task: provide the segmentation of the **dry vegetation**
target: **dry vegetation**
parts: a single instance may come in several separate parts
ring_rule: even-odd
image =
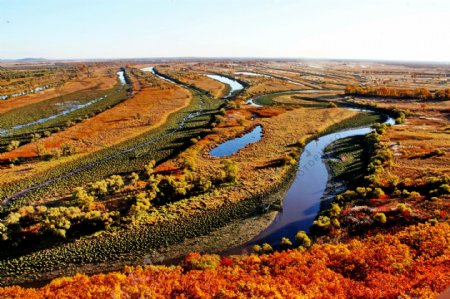
[[[195,86],[211,94],[214,98],[219,98],[225,95],[227,89],[226,85],[216,80],[210,78],[206,76],[209,72],[203,72],[194,70],[191,65],[172,65],[158,65],[157,68],[160,72],[187,84]]]
[[[104,67],[94,67],[88,74],[81,72],[75,77],[69,80],[62,85],[50,88],[42,91],[8,99],[4,101],[0,101],[0,114],[18,108],[31,104],[47,100],[59,96],[87,90],[106,90],[111,88],[116,84],[117,79],[114,68]]]
[[[147,298],[271,298],[356,298],[434,298],[447,287],[450,279],[449,275],[450,269],[448,261],[450,244],[449,225],[444,223],[433,227],[424,225],[414,226],[395,234],[387,234],[353,240],[346,244],[335,244],[315,245],[307,251],[293,250],[266,255],[228,258],[215,255],[202,255],[194,253],[187,256],[182,266],[171,267],[153,266],[132,268],[128,266],[123,272],[95,275],[91,277],[80,274],[73,277],[57,279],[41,289],[26,289],[15,287],[0,289],[0,295],[4,298],[60,298],[69,296],[79,298]]]
[[[40,146],[50,154],[68,143],[75,148],[76,154],[56,160],[48,161],[37,160],[32,164],[19,165],[9,169],[3,169],[0,178],[0,185],[37,174],[71,160],[80,158],[85,155],[134,137],[153,129],[163,124],[169,115],[189,105],[192,96],[188,91],[172,84],[162,83],[167,88],[151,87],[144,87],[134,96],[128,100],[102,113],[73,126],[64,131],[23,146],[9,152],[0,154],[0,160],[6,162],[12,159],[22,157],[37,157],[36,147]]]
[[[138,69],[151,62],[129,63],[126,69],[133,96],[124,102],[55,134],[0,154],[3,163],[18,157],[33,157],[30,162],[0,170],[0,188],[10,182],[37,177],[41,173],[161,127],[167,119],[200,98],[212,108],[196,111],[206,118],[191,139],[160,164],[149,160],[145,168],[136,173],[118,173],[95,182],[87,182],[69,194],[40,199],[22,207],[4,212],[0,221],[0,235],[8,251],[1,252],[0,266],[5,284],[36,279],[42,277],[51,278],[68,267],[96,272],[95,265],[123,264],[128,255],[144,254],[156,248],[168,250],[185,239],[205,235],[236,220],[250,217],[266,198],[282,189],[297,168],[299,157],[306,143],[336,125],[356,125],[361,113],[341,107],[358,104],[396,116],[397,126],[375,125],[375,131],[362,138],[361,145],[370,156],[363,166],[360,181],[349,180],[348,190],[323,203],[309,235],[300,231],[294,240],[283,239],[281,251],[274,253],[270,243],[255,247],[256,254],[238,257],[189,254],[181,265],[166,267],[126,268],[125,272],[57,279],[43,288],[30,290],[14,287],[0,289],[0,296],[37,298],[59,296],[187,298],[287,297],[434,298],[450,284],[449,252],[450,174],[450,101],[429,96],[412,99],[408,93],[396,98],[386,98],[385,86],[397,90],[429,90],[431,94],[448,89],[446,65],[421,67],[372,63],[260,61],[178,62],[157,65],[158,72],[208,92],[199,96],[191,89],[163,81]],[[217,158],[210,155],[210,150],[226,141],[245,134],[260,125],[263,133],[260,141],[249,144],[229,157]],[[203,75],[217,73],[241,79],[249,86],[232,101],[218,100],[228,87]],[[37,158],[36,145],[49,152],[69,143],[77,150],[74,154],[47,161]],[[377,91],[376,97],[365,96],[353,97],[346,86]],[[95,68],[102,87],[90,86],[85,88],[107,88],[109,78],[107,68]],[[258,94],[265,107],[253,107],[242,103]],[[8,100],[12,106],[27,102],[19,97]],[[259,73],[267,76],[237,75],[241,71]],[[28,95],[43,101],[50,88],[41,95]],[[35,251],[28,249],[29,243],[43,248]],[[8,257],[15,247],[21,251],[16,256]],[[342,152],[340,157],[362,158]],[[76,82],[69,81],[60,88],[67,88]],[[287,95],[279,91],[296,91]]]

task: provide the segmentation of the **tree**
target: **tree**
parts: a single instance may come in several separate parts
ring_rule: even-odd
[[[383,224],[387,222],[387,219],[385,214],[383,213],[376,213],[374,217],[375,221],[376,221]]]
[[[8,240],[9,236],[8,235],[8,230],[7,226],[2,223],[0,223],[0,238],[4,241]]]
[[[154,168],[156,164],[156,161],[155,160],[151,160],[144,168],[145,168],[145,173],[147,174],[148,178],[150,178],[154,172]]]
[[[138,181],[139,179],[139,175],[137,173],[133,172],[130,174],[129,180],[130,179],[132,183],[134,183]]]
[[[66,143],[60,147],[60,151],[62,156],[70,156],[76,153],[76,149],[72,144]]]
[[[238,166],[236,162],[230,159],[226,159],[221,161],[222,169],[220,175],[222,182],[227,183],[236,183],[238,180],[238,174],[239,170]]]
[[[8,152],[18,148],[20,145],[20,141],[16,140],[12,140],[8,146],[7,145],[6,149]]]
[[[106,180],[110,194],[111,193],[117,192],[120,188],[124,186],[124,182],[122,177],[119,175],[113,175],[108,179]]]
[[[90,194],[98,196],[103,196],[107,194],[108,192],[108,183],[106,180],[102,180],[90,184],[89,187]]]
[[[38,133],[35,133],[30,135],[31,141],[31,143],[37,142],[41,137],[42,136]]]
[[[182,197],[186,196],[189,189],[190,189],[184,177],[176,178],[173,176],[166,176],[162,177],[158,184],[159,193],[158,194],[167,201],[172,202],[170,201],[175,201]]]
[[[306,233],[305,231],[298,231],[295,237],[296,241],[300,244],[298,245],[304,247],[309,248],[311,245],[311,241],[309,237]]]
[[[340,215],[341,211],[341,209],[337,203],[332,203],[330,210],[330,216],[333,217],[338,217]]]
[[[134,202],[129,211],[129,215],[134,223],[139,223],[146,220],[144,219],[146,219],[148,215],[148,211],[150,210],[152,206],[151,201],[155,198],[155,194],[151,192],[147,193],[148,192],[140,192],[132,197],[132,198]]]
[[[45,147],[41,144],[37,144],[36,147],[35,152],[38,157],[41,157],[47,155],[47,151]]]
[[[73,192],[72,194],[72,198],[77,202],[77,204],[83,207],[89,207],[92,202],[94,202],[95,198],[91,195],[88,194],[86,190],[82,187],[76,187]]]
[[[281,240],[281,246],[284,247],[289,247],[293,245],[290,239],[286,237],[283,237]]]
[[[321,228],[329,228],[331,224],[330,218],[328,216],[324,216],[322,215],[318,217],[318,219],[313,222],[314,225]]]
[[[181,166],[185,169],[187,169],[191,171],[195,171],[196,167],[197,167],[196,162],[194,157],[188,156],[181,160]]]

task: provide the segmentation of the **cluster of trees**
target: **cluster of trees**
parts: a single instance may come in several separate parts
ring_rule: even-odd
[[[342,227],[349,233],[363,233],[372,227],[386,224],[391,225],[397,225],[398,221],[404,223],[428,220],[431,223],[437,223],[439,219],[444,218],[438,210],[431,213],[425,212],[413,204],[402,203],[406,199],[411,201],[437,200],[439,196],[445,196],[450,193],[450,177],[446,175],[428,178],[424,183],[411,184],[411,180],[407,178],[402,180],[396,175],[392,174],[389,170],[394,165],[393,154],[387,142],[383,142],[381,137],[387,129],[387,125],[375,124],[374,131],[366,136],[366,140],[369,147],[370,157],[363,186],[350,189],[336,196],[334,203],[314,221],[315,228],[320,232]]]
[[[183,168],[183,172],[178,175],[163,175],[154,173],[155,162],[151,161],[145,168],[145,172],[147,179],[145,190],[129,197],[131,204],[128,215],[131,222],[136,224],[147,220],[151,212],[156,212],[157,208],[166,204],[176,202],[182,199],[211,191],[216,186],[222,184],[234,184],[238,182],[239,176],[238,174],[239,170],[237,163],[230,159],[226,159],[221,162],[222,166],[218,179],[209,178],[199,173],[195,172],[196,167],[195,158],[188,156],[178,162]]]
[[[12,212],[0,222],[0,236],[3,241],[10,241],[17,246],[21,242],[25,242],[29,238],[41,237],[44,239],[53,236],[66,238],[68,233],[83,230],[88,231],[94,229],[96,230],[109,228],[114,222],[118,220],[119,212],[109,212],[102,210],[88,210],[75,206],[71,206],[49,207],[41,205],[39,206],[26,206],[22,207],[16,212]]]
[[[315,244],[307,250],[291,250],[260,255],[252,255],[240,257],[221,257],[217,255],[204,255],[193,253],[187,256],[182,266],[171,267],[157,266],[127,268],[121,273],[116,272],[89,276],[79,274],[70,278],[60,278],[41,288],[36,289],[32,288],[10,287],[0,289],[0,297],[42,298],[83,297],[87,294],[97,298],[110,297],[125,298],[144,297],[167,298],[172,297],[195,298],[247,298],[251,297],[266,298],[282,298],[292,296],[310,298],[434,298],[446,289],[450,283],[450,265],[448,261],[450,254],[450,224],[441,223],[435,226],[421,224],[409,227],[396,233],[379,234],[342,243],[326,244]]]
[[[81,187],[75,188],[72,194],[73,201],[67,206],[50,207],[45,205],[35,206],[25,206],[16,211],[10,213],[0,220],[0,232],[2,240],[17,244],[21,241],[31,237],[40,237],[43,241],[48,234],[64,238],[71,232],[76,231],[83,233],[100,230],[108,229],[114,224],[120,221],[120,211],[109,211],[105,209],[104,205],[96,201],[109,194],[113,194],[125,185],[122,177],[118,175],[114,175],[109,178],[89,184],[87,188]]]
[[[58,159],[64,156],[70,156],[76,154],[77,150],[73,144],[68,143],[64,144],[57,148],[55,148],[50,151],[47,150],[44,145],[36,143],[34,151],[38,157],[42,157],[48,160],[53,159]],[[17,140],[12,140],[5,149],[9,152],[14,150],[18,148],[21,144],[21,142]],[[12,167],[16,165],[16,164],[20,164],[22,159],[20,157],[18,158],[10,159],[7,161],[11,164],[8,166]]]
[[[78,187],[73,190],[71,200],[63,206],[58,207],[38,206],[26,206],[17,211],[9,212],[0,222],[0,229],[1,239],[12,242],[33,235],[37,237],[50,233],[61,237],[72,236],[72,230],[77,229],[79,235],[99,230],[108,229],[113,225],[126,224],[135,224],[146,222],[154,213],[158,213],[159,209],[167,205],[189,197],[210,192],[216,186],[224,184],[228,185],[237,183],[239,178],[237,163],[229,159],[223,160],[221,170],[217,177],[207,177],[195,171],[196,167],[195,159],[188,156],[179,164],[183,166],[180,174],[172,175],[155,174],[154,170],[156,162],[152,161],[146,165],[142,175],[145,185],[140,184],[137,190],[136,182],[141,179],[137,173],[131,173],[126,179],[119,175],[113,175],[108,178],[88,184],[84,187]],[[122,192],[127,192],[116,197],[121,198],[126,196],[126,200],[119,205],[110,204],[106,199],[117,198],[110,196]]]
[[[353,86],[346,86],[345,91],[346,95],[355,95],[370,96],[381,97],[404,98],[412,98],[424,100],[429,100],[433,99],[440,100],[450,100],[450,89],[448,88],[435,91],[437,92],[432,93],[429,89],[425,88],[408,89],[402,88],[378,87],[364,87],[352,85]]]

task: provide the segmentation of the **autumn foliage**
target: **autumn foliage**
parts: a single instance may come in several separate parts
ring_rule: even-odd
[[[189,254],[183,266],[168,267],[155,266],[128,268],[122,273],[101,274],[90,277],[79,274],[73,277],[57,279],[41,289],[27,289],[16,286],[0,289],[1,298],[166,298],[245,298],[249,297],[266,298],[346,298],[427,298],[434,297],[444,290],[450,283],[450,224],[441,223],[434,226],[430,224],[421,224],[409,227],[395,234],[380,234],[362,239],[356,239],[344,244],[315,244],[308,250],[293,250],[278,252],[268,255],[255,255],[233,258],[224,258],[214,255]]]
[[[450,100],[450,89],[444,89],[438,90],[433,94],[429,89],[425,88],[408,89],[404,88],[391,88],[383,86],[381,87],[372,87],[350,86],[346,86],[345,93],[351,95],[373,96],[380,97],[405,98],[412,98],[426,100],[436,99],[439,100]]]

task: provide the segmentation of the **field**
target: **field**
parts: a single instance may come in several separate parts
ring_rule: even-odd
[[[208,93],[215,98],[219,98],[225,95],[228,88],[225,84],[205,76],[209,73],[195,70],[194,66],[188,65],[178,65],[158,65],[157,67],[158,71],[171,77],[181,81],[183,83],[195,86],[204,91]]]
[[[105,90],[113,87],[116,83],[116,77],[113,69],[104,66],[102,67],[92,67],[92,70],[88,72],[80,70],[76,72],[74,77],[66,79],[62,84],[52,87],[50,87],[44,90],[16,97],[10,98],[6,101],[0,102],[0,113],[4,113],[4,112],[31,104],[51,99],[57,96],[61,96],[84,90]],[[23,87],[20,84],[15,91],[16,92],[24,91]]]
[[[0,70],[0,79],[7,83],[0,93],[11,94],[46,85],[43,91],[8,97],[0,102],[0,190],[0,285],[0,297],[31,297],[89,294],[94,297],[138,297],[143,294],[156,297],[263,297],[316,296],[410,298],[437,296],[450,284],[449,252],[450,174],[450,101],[446,98],[448,65],[408,65],[373,62],[236,60],[118,61],[103,63],[26,66],[6,66]],[[304,173],[327,186],[317,192],[305,216],[300,211],[288,225],[298,227],[293,238],[283,226],[268,232],[278,240],[260,236],[264,230],[283,222],[283,209],[293,188],[298,188]],[[232,86],[206,76],[213,73],[241,86],[226,98]],[[218,147],[230,152],[220,157],[212,154]],[[314,170],[323,160],[325,177]],[[323,152],[315,149],[327,139]],[[155,73],[145,71],[144,67],[154,67]],[[260,136],[251,135],[261,128]]]

